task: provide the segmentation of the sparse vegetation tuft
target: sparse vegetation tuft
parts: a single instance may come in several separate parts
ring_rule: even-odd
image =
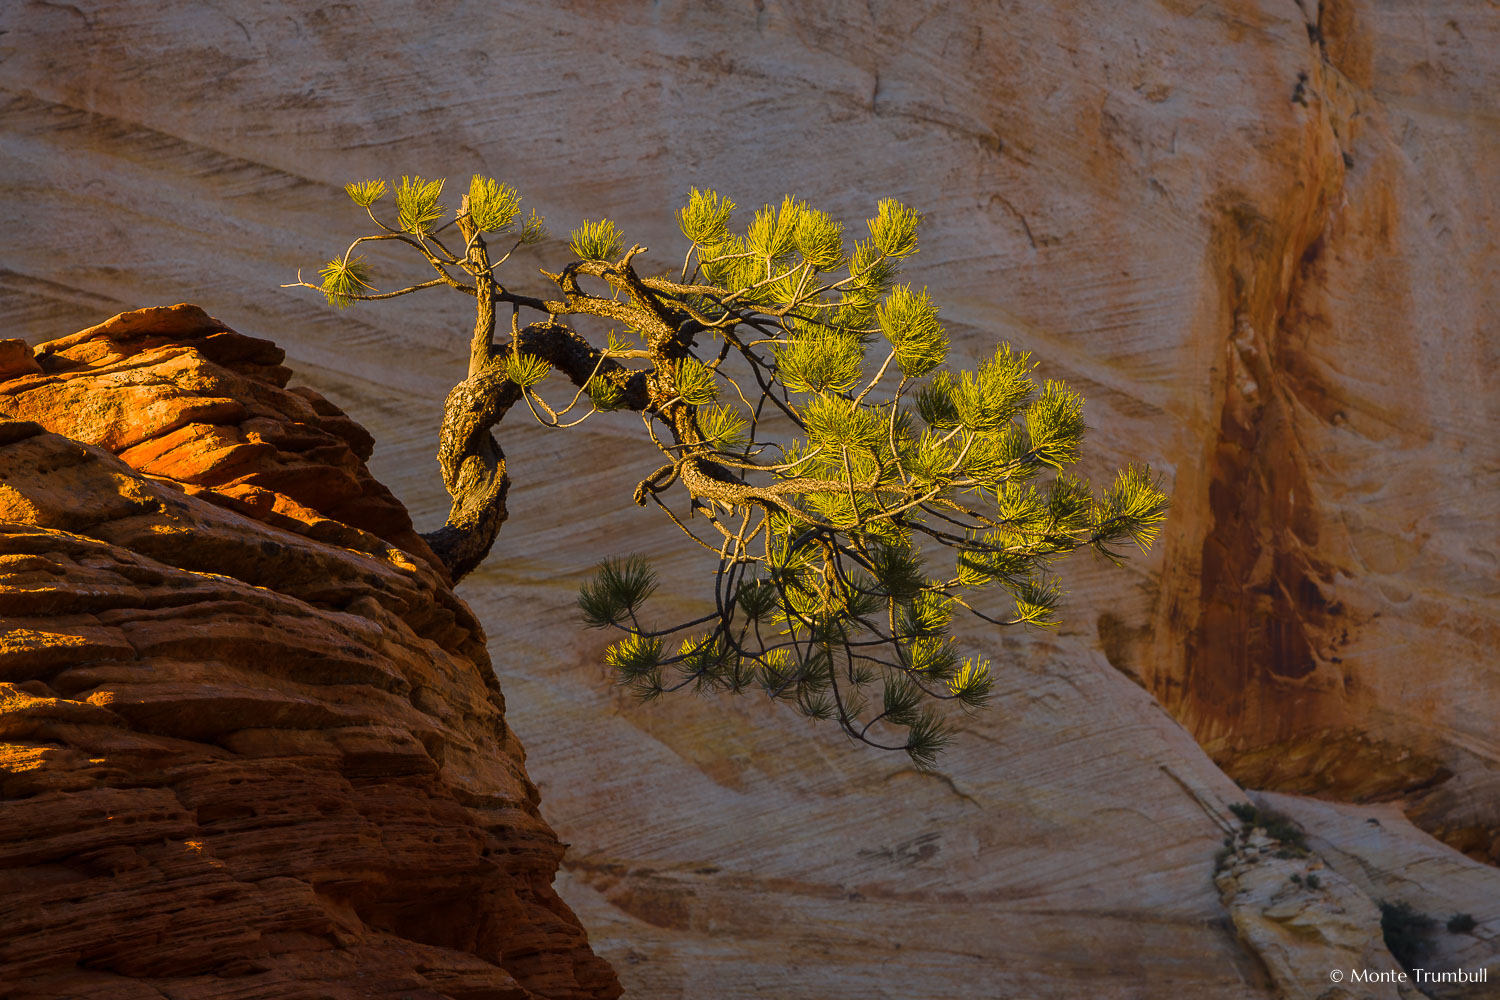
[[[1466,913],[1456,914],[1449,919],[1446,925],[1448,932],[1456,934],[1465,934],[1470,933],[1477,927],[1477,922],[1473,916]]]
[[[1382,933],[1387,947],[1395,958],[1408,970],[1420,966],[1431,950],[1431,935],[1436,925],[1432,917],[1415,910],[1410,904],[1404,901],[1395,902],[1381,901],[1380,905]]]
[[[1264,829],[1268,837],[1278,842],[1287,853],[1278,852],[1278,856],[1288,857],[1305,855],[1309,851],[1305,834],[1292,819],[1272,809],[1262,809],[1249,802],[1230,804],[1229,809],[1241,822],[1240,838],[1245,841],[1256,828]]]

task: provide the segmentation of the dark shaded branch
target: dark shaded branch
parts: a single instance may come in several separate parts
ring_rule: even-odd
[[[593,376],[613,382],[621,392],[621,408],[640,411],[649,408],[645,373],[629,371],[611,358],[600,358],[600,352],[567,326],[554,323],[535,323],[522,330],[514,343],[496,350],[487,338],[493,331],[492,313],[487,334],[477,322],[471,356],[483,348],[489,360],[451,391],[446,401],[437,454],[444,485],[453,501],[444,527],[422,535],[444,564],[455,584],[485,560],[507,515],[506,500],[510,483],[504,455],[490,431],[522,397],[522,390],[506,376],[504,362],[514,350],[541,358],[581,388]]]

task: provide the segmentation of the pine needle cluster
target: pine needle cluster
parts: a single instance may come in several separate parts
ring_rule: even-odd
[[[446,210],[438,201],[445,183],[443,179],[425,181],[420,176],[404,177],[396,188],[397,219],[400,230],[419,236],[431,233],[433,224],[445,216]]]
[[[366,290],[373,290],[373,286],[369,284],[372,268],[363,256],[347,256],[331,259],[320,271],[322,282],[321,288],[329,304],[340,309],[348,307]]]
[[[581,226],[570,233],[570,249],[581,259],[589,261],[607,261],[619,256],[623,249],[623,236],[616,228],[612,221],[606,219],[595,222],[586,221]]]

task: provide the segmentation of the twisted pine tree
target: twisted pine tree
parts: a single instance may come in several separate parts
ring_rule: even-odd
[[[1128,465],[1102,493],[1066,470],[1080,455],[1083,398],[1059,381],[1035,385],[1031,356],[1004,343],[972,372],[944,368],[949,343],[927,290],[896,283],[902,262],[918,250],[918,215],[892,199],[883,202],[850,248],[841,222],[790,197],[756,212],[745,231],[730,229],[733,201],[695,188],[676,218],[688,245],[678,277],[644,275],[637,263],[646,247],[629,246],[612,221],[586,222],[569,236],[574,259],[535,297],[503,283],[497,272],[516,252],[547,237],[535,212],[523,219],[516,189],[476,175],[451,219],[440,203],[445,182],[403,177],[394,187],[395,219],[384,222],[373,209],[388,191],[382,180],[351,183],[345,190],[376,227],[323,267],[318,288],[337,308],[445,286],[476,300],[468,373],[447,398],[437,457],[452,504],[446,525],[424,536],[456,582],[485,559],[506,516],[506,461],[490,430],[519,402],[547,427],[569,428],[600,412],[638,412],[661,463],[634,487],[634,503],[654,506],[715,560],[711,611],[691,621],[654,628],[642,614],[656,578],[639,555],[606,561],[578,598],[584,623],[625,633],[604,655],[622,682],[647,699],[678,689],[760,691],[873,747],[903,751],[928,768],[949,738],[940,702],[978,709],[993,687],[989,661],[961,655],[949,628],[956,608],[996,625],[1053,626],[1060,590],[1047,569],[1054,558],[1086,546],[1117,562],[1128,542],[1147,549],[1169,506],[1146,466]],[[433,278],[379,292],[359,246],[383,240],[403,244],[426,262]],[[574,387],[549,402],[542,393],[554,372]],[[497,311],[509,307],[508,334],[497,336]],[[588,340],[573,324],[585,318],[600,328]]]

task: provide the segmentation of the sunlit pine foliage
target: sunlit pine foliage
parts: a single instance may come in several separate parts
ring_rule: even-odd
[[[493,305],[539,321],[494,347],[489,369],[551,427],[577,406],[584,415],[628,409],[642,413],[661,466],[639,471],[634,502],[658,509],[707,553],[702,612],[686,621],[661,621],[648,604],[658,579],[641,554],[606,559],[578,598],[583,623],[620,634],[603,655],[618,681],[646,699],[681,690],[761,694],[813,719],[829,720],[853,740],[906,753],[920,767],[933,767],[952,736],[950,707],[978,712],[992,694],[997,666],[953,635],[955,614],[971,615],[998,628],[1056,626],[1063,595],[1053,563],[1081,548],[1118,562],[1131,546],[1148,549],[1166,516],[1169,501],[1147,465],[1130,463],[1100,491],[1074,472],[1085,433],[1082,396],[1058,380],[1037,381],[1032,355],[1003,342],[971,367],[955,363],[938,305],[928,289],[897,282],[906,261],[919,250],[920,215],[897,199],[882,199],[859,231],[791,196],[760,207],[737,229],[734,200],[693,188],[674,219],[683,237],[680,274],[644,273],[613,220],[587,221],[568,236],[574,263],[544,278],[554,286],[534,296],[506,286],[495,263],[478,273],[471,254],[451,252],[443,242],[442,182],[404,177],[395,185],[396,223],[355,242],[395,238],[422,253],[440,276],[377,297],[363,259],[345,254],[326,265],[320,287],[335,305],[447,285],[475,294],[479,278],[495,274]],[[538,214],[521,221],[519,193],[507,185],[475,175],[457,218],[473,246],[485,233],[508,241],[507,253],[546,237]],[[572,403],[556,405],[541,395],[579,345],[563,335],[589,338],[589,363],[570,371]],[[361,181],[346,190],[369,213],[385,192],[383,181]]]

